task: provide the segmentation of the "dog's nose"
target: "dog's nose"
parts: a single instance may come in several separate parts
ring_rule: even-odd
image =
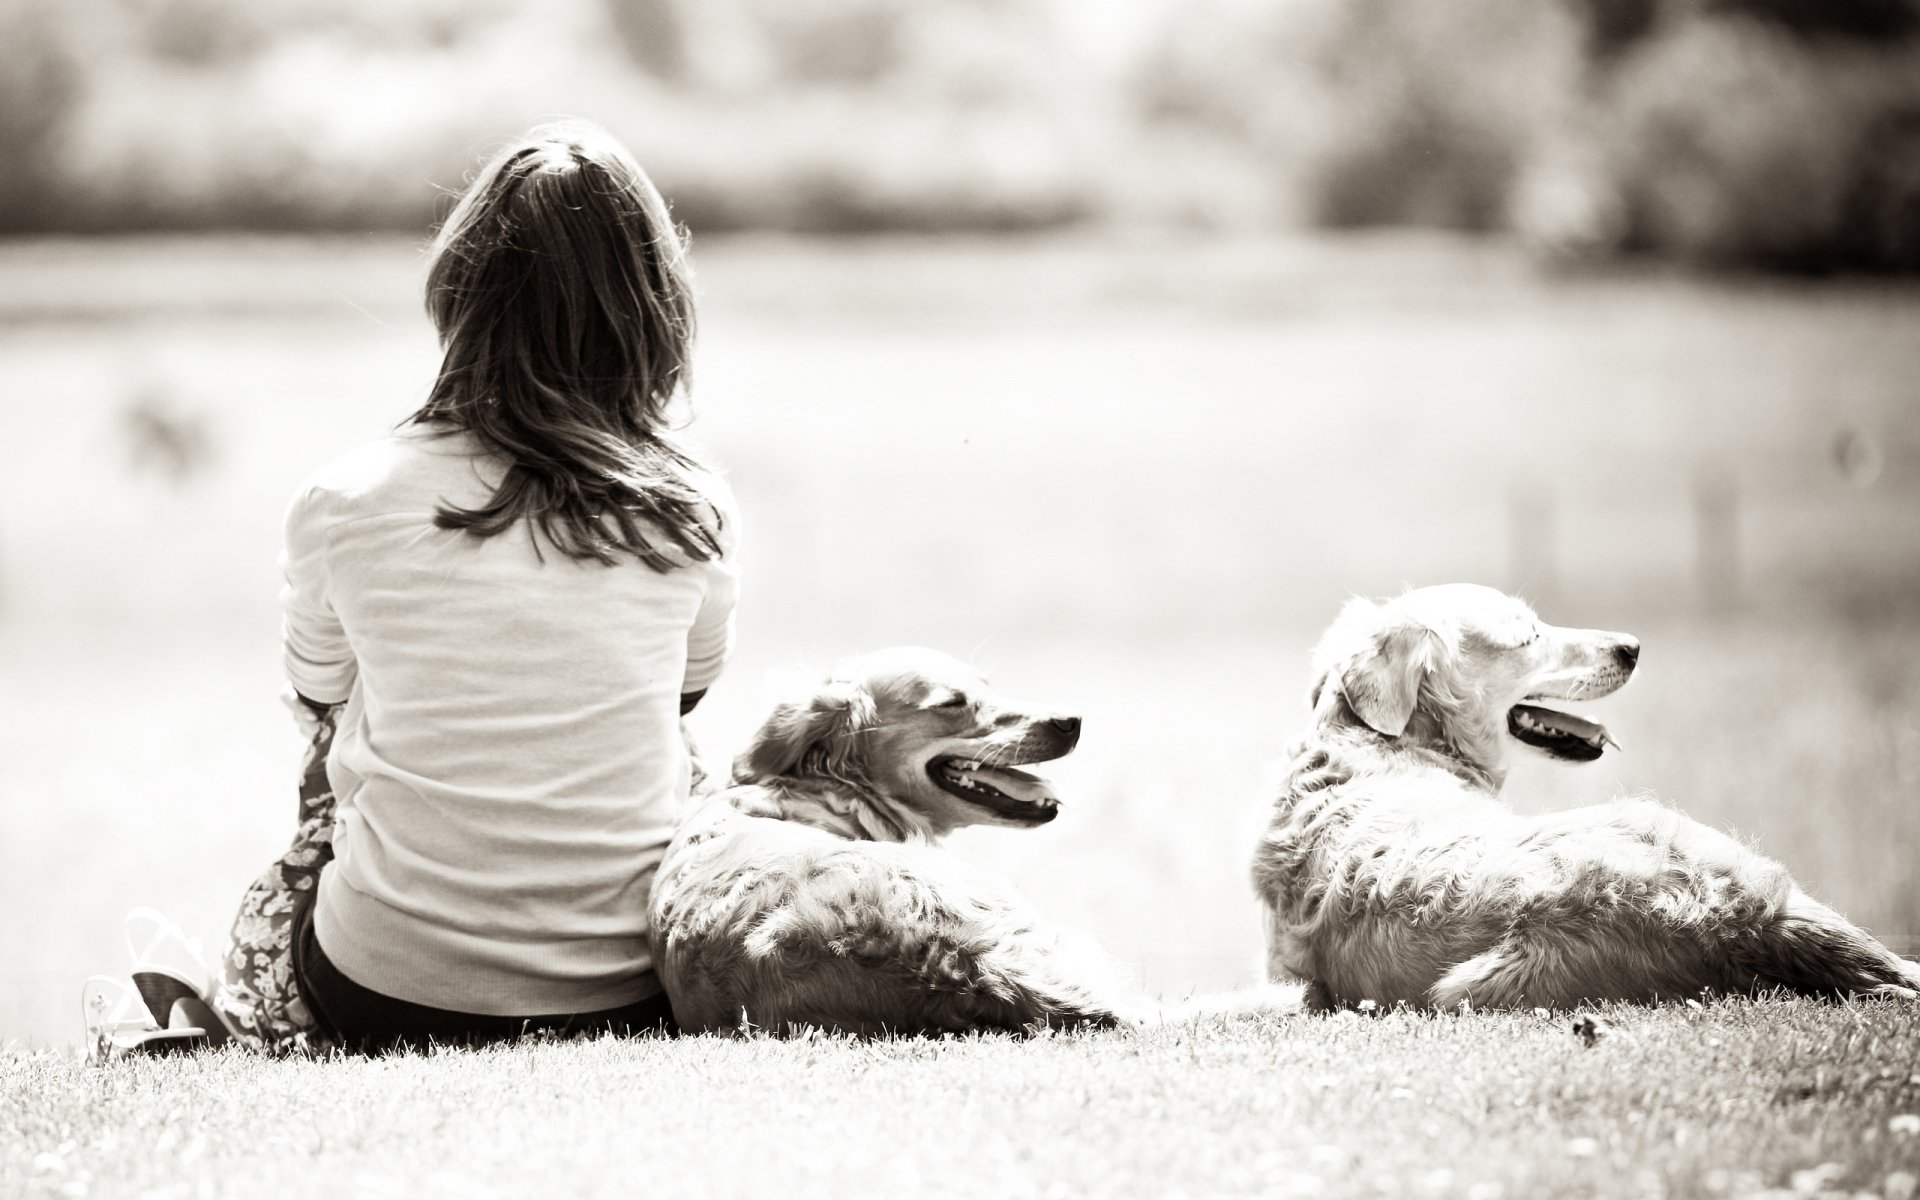
[[[1640,653],[1640,644],[1636,639],[1628,638],[1615,645],[1614,653],[1627,670],[1635,669]]]
[[[1077,739],[1081,730],[1081,719],[1076,716],[1050,718],[1049,723],[1058,733],[1068,738]]]

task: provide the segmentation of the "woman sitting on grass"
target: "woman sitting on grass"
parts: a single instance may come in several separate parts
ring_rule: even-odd
[[[690,791],[693,765],[680,721],[717,676],[732,647],[735,527],[729,490],[668,434],[668,407],[686,380],[694,321],[685,245],[660,194],[618,142],[589,124],[541,127],[490,161],[457,204],[432,246],[426,301],[446,354],[428,401],[396,433],[328,464],[297,492],[286,521],[285,661],[311,745],[296,844],[247,894],[212,1001],[221,1028],[262,1049],[303,1038],[358,1049],[500,1039],[531,1031],[642,1030],[672,1025],[671,1010],[649,961],[648,884]],[[153,975],[135,976],[155,1013],[208,1017]]]

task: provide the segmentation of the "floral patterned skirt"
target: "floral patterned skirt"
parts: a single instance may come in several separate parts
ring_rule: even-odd
[[[243,897],[219,971],[213,1004],[235,1038],[252,1050],[273,1053],[318,1049],[320,1041],[313,1016],[301,997],[293,969],[292,939],[299,907],[311,903],[321,869],[331,859],[335,801],[325,768],[342,704],[318,714],[303,761],[298,792],[298,826],[289,849],[254,881]]]

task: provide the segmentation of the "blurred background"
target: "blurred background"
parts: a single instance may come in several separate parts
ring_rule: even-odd
[[[1581,769],[1524,760],[1508,792],[1532,811],[1650,790],[1784,860],[1813,892],[1909,952],[1920,950],[1920,10],[1913,0],[624,0],[620,0],[0,0],[0,908],[0,1039],[73,1043],[83,976],[127,968],[120,916],[155,904],[217,950],[241,890],[291,836],[298,741],[278,704],[278,535],[285,499],[313,467],[397,423],[423,399],[438,358],[419,300],[422,243],[480,157],[535,122],[566,113],[600,120],[635,149],[693,233],[703,308],[690,429],[731,476],[745,513],[747,582],[737,659],[694,720],[709,753],[730,757],[771,704],[850,651],[913,641],[986,665],[1004,690],[1085,712],[1082,748],[1053,773],[1069,808],[1047,829],[963,834],[959,852],[995,865],[1055,920],[1100,940],[1146,989],[1171,997],[1252,979],[1259,935],[1245,869],[1275,765],[1305,716],[1307,650],[1345,597],[1465,578],[1521,591],[1553,622],[1631,630],[1647,647],[1635,685],[1594,708],[1627,749]]]

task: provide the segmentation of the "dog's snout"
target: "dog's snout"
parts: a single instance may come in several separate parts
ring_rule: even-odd
[[[1063,716],[1050,719],[1048,723],[1054,730],[1064,737],[1077,741],[1081,731],[1081,719],[1076,716]]]
[[[1635,639],[1628,637],[1617,643],[1614,648],[1614,654],[1623,667],[1630,671],[1636,667],[1640,652],[1640,643]]]

